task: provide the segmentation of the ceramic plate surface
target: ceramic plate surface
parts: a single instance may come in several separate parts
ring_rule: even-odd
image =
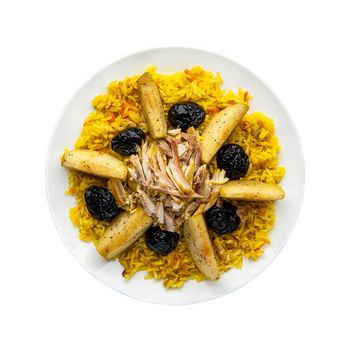
[[[79,263],[101,282],[121,293],[146,301],[165,304],[185,304],[203,301],[218,297],[235,290],[247,283],[264,270],[277,255],[285,244],[296,222],[301,207],[304,185],[304,163],[302,147],[296,130],[290,117],[276,95],[257,77],[245,68],[231,60],[209,52],[186,48],[162,48],[137,53],[117,61],[99,72],[80,89],[69,103],[58,122],[52,136],[48,151],[46,167],[46,184],[49,207],[58,231],[67,246]],[[223,87],[235,91],[240,87],[244,88],[254,97],[251,101],[250,112],[261,111],[274,118],[276,133],[279,138],[282,149],[280,156],[280,164],[286,167],[287,172],[281,184],[286,193],[285,199],[276,203],[276,220],[274,228],[270,233],[271,244],[265,247],[265,253],[255,262],[244,260],[242,271],[233,269],[223,274],[220,280],[214,283],[207,281],[199,283],[190,280],[180,290],[166,290],[160,281],[144,280],[144,272],[137,273],[130,281],[125,282],[122,276],[122,267],[118,262],[105,260],[97,254],[93,245],[78,240],[78,231],[71,223],[68,216],[68,211],[74,204],[74,198],[64,195],[67,185],[67,170],[61,167],[59,160],[64,148],[73,148],[74,143],[79,134],[84,120],[91,110],[91,100],[95,95],[103,93],[109,81],[122,79],[128,76],[143,73],[145,68],[150,65],[157,67],[160,73],[171,73],[198,65],[213,72],[220,72],[224,82]]]

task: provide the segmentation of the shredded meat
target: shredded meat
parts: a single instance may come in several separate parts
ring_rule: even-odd
[[[146,214],[150,216],[156,216],[157,212],[157,210],[156,206],[151,198],[144,191],[139,188],[138,189],[137,191],[139,195],[139,198],[141,202]]]
[[[169,157],[172,157],[172,154],[171,149],[168,143],[164,140],[159,140],[158,143],[159,148]]]
[[[151,216],[156,224],[162,228],[173,232],[177,230],[188,217],[197,213],[206,211],[218,201],[221,185],[228,181],[224,171],[216,170],[211,177],[206,165],[200,165],[201,151],[198,133],[193,128],[189,128],[186,133],[179,129],[169,130],[166,138],[159,140],[150,140],[143,142],[136,155],[130,156],[129,172],[130,178],[138,185],[133,200],[142,205],[147,215]],[[114,184],[118,203],[129,196],[118,179],[119,183]]]
[[[165,221],[165,227],[168,231],[173,232],[175,232],[177,228],[177,226],[173,217],[171,213],[167,212],[164,213]]]
[[[136,197],[135,193],[131,192],[128,188],[124,188],[124,186],[121,180],[113,178],[111,178],[108,182],[108,187],[111,192],[112,193],[118,207],[122,208],[129,211],[134,209],[136,206]]]
[[[195,174],[194,179],[194,188],[195,192],[203,196],[204,192],[205,181],[207,173],[206,165],[201,165],[203,166],[200,166]]]
[[[156,216],[157,214],[158,223],[160,224],[164,224],[165,222],[165,215],[163,202],[158,202],[157,205],[157,212]]]
[[[248,218],[248,214],[242,207],[238,207],[237,213],[240,218],[242,223],[246,222]]]

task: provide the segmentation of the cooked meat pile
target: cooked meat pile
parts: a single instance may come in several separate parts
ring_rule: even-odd
[[[128,171],[134,183],[131,187],[137,186],[133,193],[123,186],[122,182],[116,179],[110,180],[110,187],[119,205],[134,208],[138,201],[143,207],[146,214],[152,217],[157,225],[166,230],[174,232],[181,226],[188,217],[208,210],[215,204],[219,196],[221,186],[228,181],[223,170],[216,170],[211,178],[206,164],[200,166],[201,150],[198,133],[193,128],[189,128],[186,133],[179,129],[169,130],[166,137],[162,139],[144,141],[136,154],[131,156]]]

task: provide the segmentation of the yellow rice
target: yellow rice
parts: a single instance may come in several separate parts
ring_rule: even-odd
[[[106,93],[95,97],[92,102],[94,109],[85,120],[80,137],[76,140],[75,148],[107,151],[118,157],[110,148],[110,141],[119,131],[129,127],[135,126],[147,131],[147,126],[141,114],[137,89],[138,75],[119,81],[113,81],[108,85]],[[153,67],[148,69],[158,84],[166,113],[173,103],[190,100],[199,103],[205,110],[208,116],[199,130],[203,129],[215,112],[235,103],[249,103],[250,96],[241,88],[235,93],[221,89],[222,76],[204,70],[197,65],[191,69],[169,75],[158,74]],[[238,231],[233,234],[212,237],[221,272],[234,268],[242,269],[243,257],[255,260],[263,253],[263,246],[269,243],[269,233],[274,223],[274,204],[270,202],[238,202],[239,209],[244,215],[244,219]],[[230,141],[240,144],[248,154],[251,165],[245,179],[262,181],[268,183],[280,183],[286,170],[278,165],[278,153],[280,149],[278,139],[275,135],[273,121],[262,113],[255,112],[245,116],[230,138]],[[129,280],[137,271],[147,271],[146,279],[154,278],[163,280],[163,285],[168,288],[179,288],[189,279],[200,281],[205,279],[204,275],[196,268],[181,236],[178,247],[165,257],[160,256],[147,248],[143,237],[117,258],[124,268],[123,277]],[[69,212],[71,221],[78,227],[80,239],[87,242],[96,242],[103,233],[108,224],[94,219],[87,210],[83,198],[84,190],[92,184],[106,185],[106,180],[70,170],[69,179],[69,186],[66,193],[75,196],[76,204]],[[214,160],[210,166],[212,172],[216,165]]]

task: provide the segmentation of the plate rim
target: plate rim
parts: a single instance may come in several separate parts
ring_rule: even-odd
[[[46,198],[50,214],[57,232],[70,253],[79,264],[91,275],[102,284],[121,294],[136,300],[161,305],[188,305],[200,303],[213,300],[217,298],[222,297],[236,291],[255,279],[259,275],[275,260],[285,246],[289,239],[299,220],[303,205],[305,189],[306,166],[303,145],[298,131],[292,118],[283,101],[277,93],[257,74],[249,68],[247,68],[235,59],[210,51],[204,49],[182,46],[166,46],[164,47],[157,47],[145,50],[137,51],[118,58],[112,62],[102,67],[88,79],[83,82],[72,96],[65,104],[63,108],[56,118],[50,134],[45,159],[45,188]],[[122,61],[130,59],[131,57],[148,53],[154,53],[164,51],[177,51],[175,50],[190,51],[206,55],[210,55],[225,60],[230,61],[253,76],[266,88],[270,91],[279,102],[283,108],[293,130],[298,148],[300,151],[300,158],[302,165],[302,169],[300,169],[301,187],[299,190],[299,200],[296,207],[297,210],[295,219],[289,230],[285,233],[285,237],[283,241],[264,267],[254,273],[250,279],[233,289],[229,289],[218,294],[215,294],[207,298],[191,301],[172,303],[157,301],[151,298],[136,296],[115,288],[111,285],[100,278],[85,264],[78,257],[72,248],[65,239],[54,214],[50,196],[48,172],[50,153],[53,143],[55,133],[62,119],[69,107],[86,86],[99,76],[102,72],[117,64]]]

